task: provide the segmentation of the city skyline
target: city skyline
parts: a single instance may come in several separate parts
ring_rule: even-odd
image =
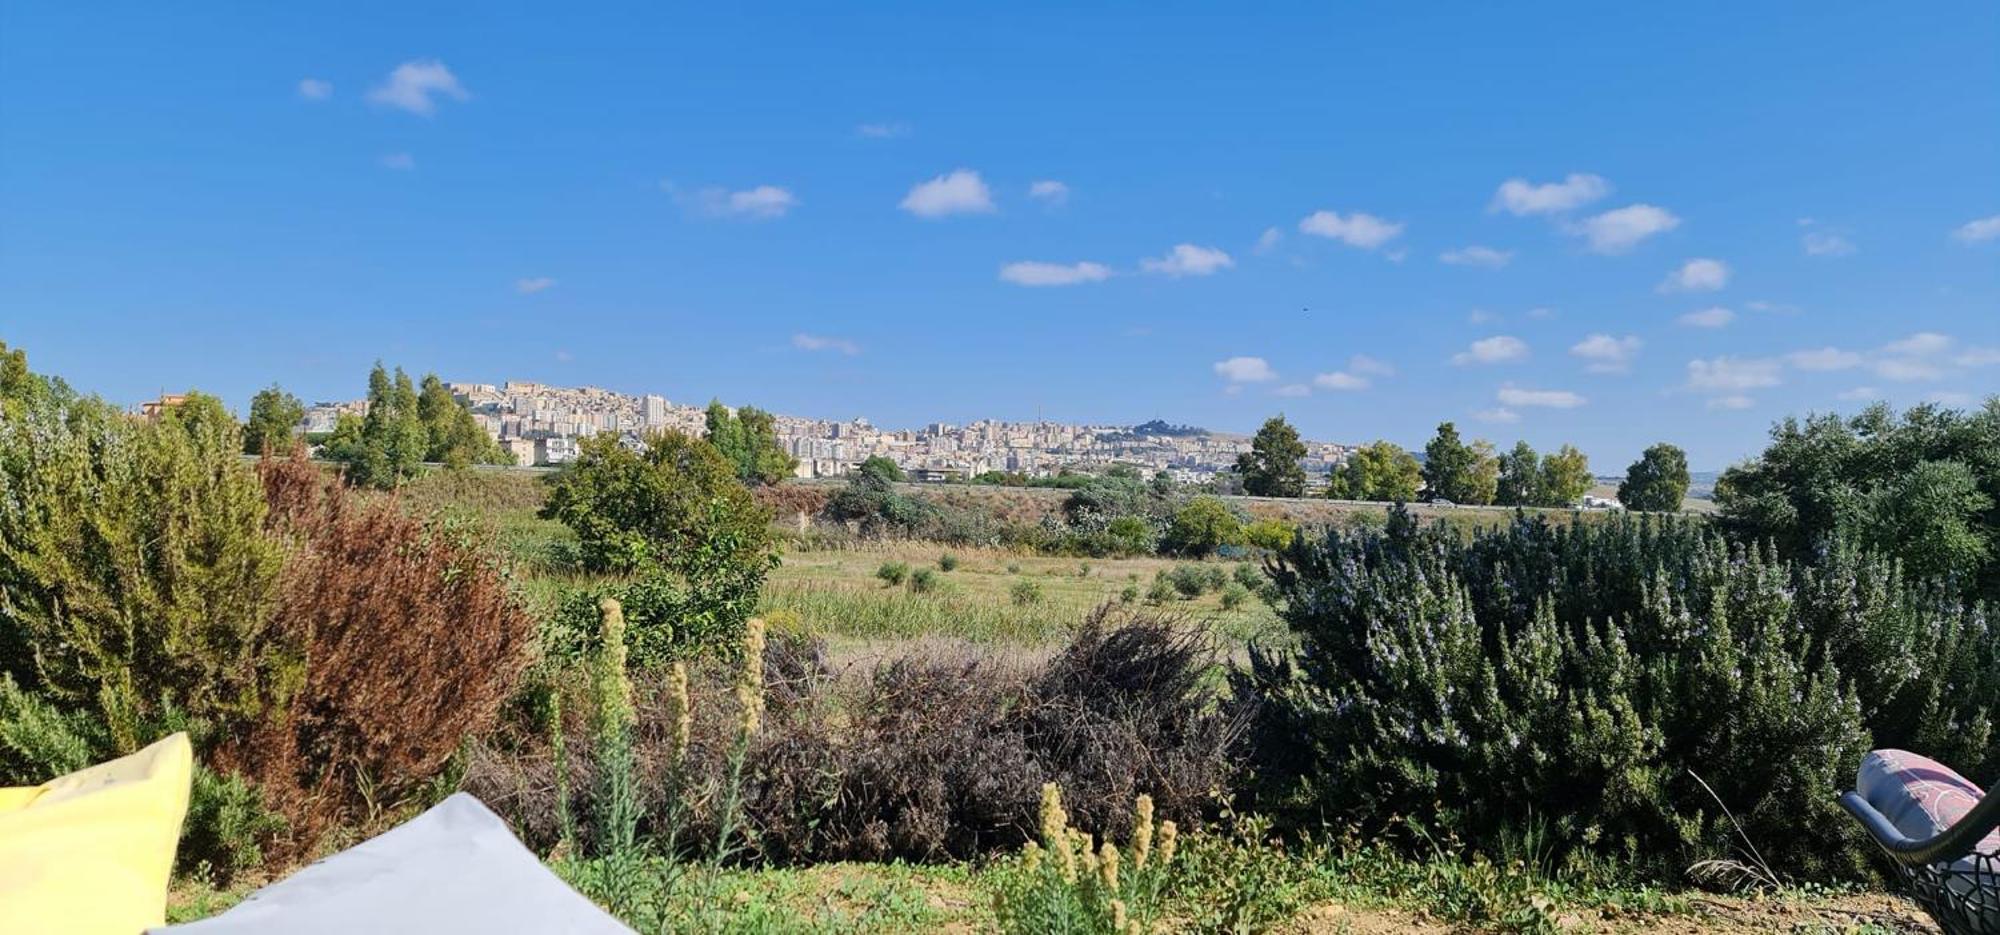
[[[1579,445],[1600,472],[1620,468],[1655,440],[1684,446],[1697,470],[1716,470],[1756,451],[1776,419],[1887,402],[1971,406],[2000,388],[2000,186],[2000,9],[1954,2],[1920,10],[1693,4],[1669,10],[1336,10],[1279,4],[1246,18],[1173,5],[1135,14],[1030,4],[994,17],[896,6],[770,15],[724,9],[498,17],[474,8],[194,11],[139,8],[112,19],[57,5],[11,5],[0,43],[0,339],[26,348],[36,368],[123,403],[197,387],[238,407],[273,381],[308,400],[353,397],[372,361],[453,377],[488,374],[899,426],[992,419],[1125,426],[1155,418],[1243,435],[1281,411],[1311,439],[1419,447],[1440,421],[1500,444]]]

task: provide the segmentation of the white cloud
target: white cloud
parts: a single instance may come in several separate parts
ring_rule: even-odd
[[[1274,396],[1294,398],[1310,396],[1311,389],[1308,385],[1295,383],[1282,386],[1273,391]]]
[[[1617,254],[1626,252],[1648,237],[1676,228],[1681,220],[1668,210],[1647,204],[1634,204],[1595,215],[1567,228],[1573,233],[1586,238],[1590,250],[1603,254]]]
[[[2000,214],[1965,223],[1955,230],[1952,236],[1961,242],[1970,244],[2000,238]]]
[[[1521,417],[1513,410],[1503,406],[1475,411],[1473,415],[1474,419],[1482,422],[1496,424],[1508,424],[1517,423]]]
[[[1226,252],[1215,248],[1183,243],[1174,246],[1164,257],[1144,259],[1140,265],[1143,270],[1176,278],[1187,276],[1206,276],[1234,266],[1234,261]]]
[[[1451,360],[1455,365],[1508,363],[1524,359],[1528,353],[1528,346],[1520,339],[1510,336],[1500,335],[1473,341],[1466,350],[1453,355]]]
[[[1480,245],[1471,245],[1463,248],[1446,251],[1439,256],[1440,261],[1448,264],[1498,269],[1507,266],[1514,255],[1512,251],[1501,250]]]
[[[1690,360],[1687,365],[1687,388],[1700,392],[1716,394],[1737,394],[1747,390],[1772,387],[1781,384],[1781,362],[1775,359],[1763,358],[1738,358],[1725,356],[1706,360]]]
[[[1354,373],[1375,376],[1393,376],[1397,371],[1392,364],[1364,354],[1355,354],[1350,357],[1347,369]]]
[[[1254,251],[1260,254],[1267,253],[1276,248],[1282,240],[1283,235],[1279,228],[1273,226],[1265,229],[1259,237]]]
[[[1030,197],[1051,206],[1058,206],[1066,203],[1070,194],[1070,189],[1065,183],[1055,180],[1038,180],[1031,183],[1028,190]]]
[[[397,66],[383,82],[368,92],[368,98],[371,102],[426,116],[434,114],[440,96],[462,101],[469,99],[470,95],[455,76],[442,62],[433,59],[408,61]]]
[[[1872,401],[1878,399],[1880,395],[1877,389],[1871,386],[1863,386],[1850,389],[1837,394],[1839,399],[1853,401]]]
[[[1973,405],[1975,401],[1975,397],[1968,393],[1956,391],[1937,391],[1925,396],[1926,401],[1949,407],[1965,407]]]
[[[388,169],[399,171],[410,171],[415,169],[416,165],[412,155],[405,152],[385,154],[378,161],[381,166]]]
[[[1365,390],[1371,386],[1371,382],[1367,377],[1343,371],[1317,374],[1313,380],[1314,385],[1330,390],[1343,391]]]
[[[1662,293],[1679,292],[1717,291],[1726,286],[1731,274],[1730,267],[1725,262],[1710,258],[1695,258],[1687,261],[1664,280],[1656,289]]]
[[[1333,211],[1319,210],[1301,220],[1297,225],[1300,232],[1336,240],[1361,249],[1374,249],[1400,235],[1404,228],[1402,223],[1392,222],[1361,212],[1355,212],[1345,216]]]
[[[1499,321],[1499,316],[1491,311],[1481,308],[1474,308],[1467,314],[1467,321],[1472,324],[1479,325],[1493,323]]]
[[[1689,327],[1712,329],[1723,328],[1735,320],[1735,313],[1729,308],[1717,306],[1686,313],[1676,319],[1679,324]]]
[[[1754,405],[1754,399],[1748,396],[1739,394],[1732,394],[1710,398],[1705,405],[1710,410],[1740,410],[1747,409]]]
[[[1510,179],[1502,183],[1489,207],[1489,211],[1506,211],[1518,216],[1562,213],[1604,197],[1612,189],[1607,181],[1596,175],[1572,172],[1562,181],[1537,185],[1520,178]]]
[[[328,81],[312,78],[300,79],[297,85],[297,94],[304,99],[314,101],[323,101],[329,99],[333,92],[333,85]]]
[[[812,352],[829,351],[848,356],[861,354],[861,348],[857,343],[850,339],[817,335],[802,332],[792,335],[791,343],[796,348]]]
[[[1232,383],[1270,382],[1277,379],[1277,374],[1264,358],[1251,356],[1236,356],[1213,364],[1214,372]]]
[[[1856,246],[1846,236],[1835,232],[1813,230],[1803,233],[1801,241],[1802,249],[1806,255],[1820,257],[1836,257],[1852,255],[1857,251]]]
[[[880,139],[900,138],[910,135],[912,129],[908,124],[900,122],[874,122],[861,124],[856,127],[855,134],[863,138]]]
[[[549,277],[530,277],[518,279],[515,284],[517,292],[524,294],[536,294],[547,290],[556,284],[556,279]]]
[[[935,218],[964,213],[989,213],[996,210],[989,188],[976,171],[962,168],[914,186],[899,205],[904,210],[919,217]]]
[[[1568,409],[1580,407],[1588,401],[1582,396],[1573,392],[1562,390],[1544,390],[1520,388],[1507,383],[1498,390],[1497,399],[1504,407],[1535,407]]]
[[[1902,382],[1931,381],[1942,379],[1946,375],[1943,367],[1933,361],[1919,358],[1892,357],[1876,361],[1873,367],[1875,373],[1885,379]]]
[[[766,220],[782,217],[799,204],[799,200],[788,189],[771,185],[759,185],[749,189],[734,191],[721,188],[706,188],[696,193],[692,205],[702,213],[716,217],[756,220]]]
[[[2000,348],[1992,348],[1981,347],[1968,349],[1953,360],[1958,366],[1972,368],[2000,364]]]
[[[1923,356],[1943,353],[1953,345],[1953,339],[1949,336],[1934,332],[1917,332],[1883,346],[1884,351],[1893,354]]]
[[[1821,348],[1796,351],[1785,355],[1786,362],[1796,369],[1807,371],[1834,371],[1850,369],[1858,366],[1864,361],[1861,354],[1828,346]]]
[[[1064,286],[1103,281],[1111,276],[1111,270],[1102,264],[1086,261],[1068,264],[1033,261],[1021,261],[1005,265],[1000,269],[999,278],[1003,281],[1023,286]]]
[[[1569,348],[1572,355],[1587,361],[1586,370],[1595,373],[1623,373],[1628,371],[1631,363],[1642,343],[1638,337],[1629,335],[1621,338],[1595,332]]]

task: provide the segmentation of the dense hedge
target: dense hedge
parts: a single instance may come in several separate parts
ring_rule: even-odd
[[[1532,849],[1558,861],[1594,855],[1629,859],[1643,874],[1673,878],[1698,859],[1731,856],[1735,836],[1722,805],[1778,871],[1815,880],[1861,875],[1867,854],[1834,801],[1871,745],[1906,747],[1952,762],[1983,783],[2000,767],[1990,718],[2000,700],[2000,643],[1983,609],[1905,579],[1894,562],[1835,544],[1815,566],[1789,564],[1760,549],[1734,547],[1697,520],[1650,517],[1559,527],[1523,516],[1506,528],[1467,538],[1439,527],[1422,528],[1400,510],[1386,528],[1300,539],[1272,568],[1282,617],[1299,641],[1296,650],[1255,651],[1236,681],[1239,694],[1256,702],[1257,803],[1299,826],[1355,825],[1371,833],[1418,834],[1499,854]]]

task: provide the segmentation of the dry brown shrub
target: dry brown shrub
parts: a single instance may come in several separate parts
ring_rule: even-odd
[[[326,832],[405,802],[437,776],[469,736],[492,727],[530,658],[535,624],[510,596],[504,574],[477,536],[411,518],[389,501],[364,503],[295,453],[290,459],[266,458],[259,466],[270,508],[267,523],[290,544],[277,624],[305,642],[306,672],[289,705],[269,718],[265,727],[223,750],[223,759],[249,774],[291,826],[279,854],[300,855],[315,846]]]
[[[818,643],[793,636],[774,638],[766,658],[767,716],[747,762],[744,809],[762,858],[785,864],[829,860],[962,859],[1018,846],[1034,832],[1041,783],[1059,781],[1080,822],[1120,834],[1136,792],[1151,793],[1163,818],[1198,819],[1235,780],[1233,748],[1241,730],[1237,717],[1218,705],[1208,676],[1214,649],[1201,630],[1175,621],[1099,613],[1087,620],[1067,650],[1026,672],[964,650],[910,654],[845,675],[830,668]],[[674,780],[663,679],[638,674],[639,751],[647,818],[641,833],[656,833],[677,801],[688,823],[681,843],[713,840],[713,809],[735,722],[725,669],[697,671],[694,684],[695,729],[683,781]],[[464,785],[510,819],[533,846],[552,847],[557,835],[554,771],[547,740],[524,721],[475,746]],[[573,816],[593,814],[586,717],[565,718]],[[556,678],[568,713],[586,708],[577,680]]]

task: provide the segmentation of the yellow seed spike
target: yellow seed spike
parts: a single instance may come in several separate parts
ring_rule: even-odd
[[[1112,915],[1112,927],[1115,932],[1123,933],[1128,927],[1127,907],[1123,901],[1115,899],[1111,901]]]
[[[1158,835],[1158,846],[1159,864],[1164,865],[1171,862],[1174,858],[1177,840],[1177,827],[1173,821],[1169,820],[1160,823]]]
[[[1148,795],[1142,794],[1135,799],[1134,821],[1132,841],[1134,870],[1145,870],[1151,851],[1154,833],[1153,823],[1154,813],[1153,799]]]
[[[1102,843],[1098,858],[1100,880],[1107,891],[1117,891],[1119,884],[1119,853],[1114,844],[1108,840]]]

